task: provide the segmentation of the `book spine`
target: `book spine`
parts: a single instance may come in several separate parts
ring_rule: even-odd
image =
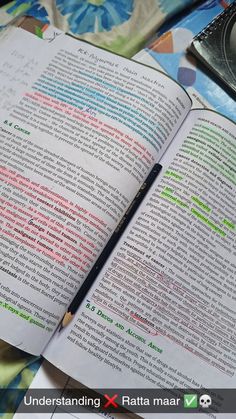
[[[204,29],[204,30],[199,33],[193,38],[193,42],[197,41],[201,42],[207,38],[208,36],[212,34],[215,29],[219,29],[222,24],[225,20],[226,16],[230,15],[236,11],[236,2],[234,2],[230,5],[223,11],[210,22]]]

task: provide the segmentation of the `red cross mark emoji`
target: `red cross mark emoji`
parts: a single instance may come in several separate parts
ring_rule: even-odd
[[[106,408],[111,405],[116,408],[118,407],[118,404],[114,401],[118,396],[118,394],[115,394],[115,395],[111,397],[106,394],[104,394],[104,397],[108,400],[104,406],[104,408]]]

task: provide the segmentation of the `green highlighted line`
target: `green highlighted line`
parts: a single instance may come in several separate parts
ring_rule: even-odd
[[[37,320],[33,318],[28,314],[19,310],[16,308],[10,305],[6,302],[0,301],[0,307],[5,309],[16,315],[24,320],[28,321],[28,322],[37,326],[44,329],[46,327],[42,323]]]
[[[182,207],[183,208],[189,208],[187,204],[186,204],[177,197],[172,196],[170,193],[165,190],[163,191],[162,191],[160,195],[161,197],[166,199],[173,203],[174,203],[178,206]]]
[[[169,177],[173,178],[178,181],[182,180],[183,178],[184,177],[178,174],[178,173],[173,171],[167,170],[164,175],[165,177]]]
[[[197,197],[196,196],[192,196],[191,198],[193,202],[203,210],[207,212],[208,213],[212,212],[211,211],[211,209]]]
[[[211,163],[213,162],[208,159],[203,157],[199,158],[199,153],[193,153],[190,151],[186,150],[183,148],[181,148],[181,152],[190,156],[194,157],[195,161],[203,166],[203,163],[205,163],[207,169],[210,167],[212,169],[219,175],[221,174],[223,176],[228,180],[235,185],[236,185],[236,179],[235,174],[229,172],[229,170],[225,170],[223,165],[221,164],[217,164],[217,162]]]
[[[226,233],[217,226],[202,214],[197,211],[193,208],[191,209],[191,213],[214,231],[218,233],[220,236],[225,237],[226,235]]]
[[[173,191],[173,188],[167,187],[165,187],[164,191],[168,193],[173,193],[174,189]]]
[[[235,224],[230,221],[226,219],[224,219],[223,222],[223,224],[227,227],[232,230],[235,230]]]

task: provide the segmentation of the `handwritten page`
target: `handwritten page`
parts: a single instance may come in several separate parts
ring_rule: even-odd
[[[43,41],[50,44],[59,42],[58,38],[66,35],[62,32],[50,24],[42,34],[43,38],[41,39],[32,33],[28,33],[28,37],[35,38],[34,40],[35,48],[24,48],[24,39],[22,39],[22,33],[27,32],[23,29],[12,26],[7,27],[0,31],[1,62],[0,63],[0,107],[7,111],[10,111],[18,95],[32,83],[32,77],[34,77],[40,69],[40,51],[43,47]]]

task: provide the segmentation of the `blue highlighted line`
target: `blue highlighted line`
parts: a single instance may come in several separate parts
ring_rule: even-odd
[[[97,106],[97,103],[90,100],[89,102],[94,105],[95,110],[113,119],[115,119],[119,122],[123,123],[125,125],[133,131],[134,131],[147,141],[147,142],[153,146],[156,151],[159,151],[160,147],[160,143],[157,140],[152,134],[148,133],[149,137],[147,137],[144,132],[140,132],[134,124],[134,121],[128,118],[124,119],[124,116],[120,118],[120,114],[116,112],[115,114],[119,118],[114,118],[113,115],[108,113],[101,110],[101,106],[104,110],[108,109],[100,104]],[[37,87],[36,90],[49,96],[55,98],[78,108],[82,110],[86,106],[88,106],[88,102],[84,102],[81,98],[77,98],[77,100],[68,95],[63,94],[62,92],[51,89],[45,89],[43,85],[42,87]],[[155,142],[155,143],[149,139],[150,136]],[[128,124],[127,121],[128,120],[132,125]],[[77,105],[81,105],[82,103],[82,107]],[[50,91],[53,90],[53,92]]]
[[[59,92],[61,95],[69,99],[74,99],[76,104],[80,95],[76,95],[76,99],[73,98],[74,94],[74,91],[79,93],[83,92],[84,95],[89,97],[89,102],[94,105],[98,112],[101,108],[105,110],[107,109],[99,102],[99,105],[95,102],[91,100],[91,97],[98,101],[100,101],[100,98],[104,99],[104,104],[106,100],[112,102],[112,106],[116,111],[116,115],[119,115],[121,119],[124,118],[123,114],[125,113],[125,117],[129,116],[129,117],[134,118],[135,122],[139,122],[142,126],[142,128],[147,127],[148,132],[145,130],[150,137],[161,147],[160,143],[158,142],[157,137],[160,137],[156,131],[158,129],[165,139],[166,134],[162,132],[160,125],[154,123],[154,121],[150,120],[154,125],[153,129],[144,121],[138,118],[138,116],[143,119],[143,115],[139,113],[135,114],[131,108],[126,105],[121,105],[120,108],[124,107],[123,111],[117,106],[113,103],[117,103],[115,101],[100,93],[95,93],[91,88],[86,88],[86,90],[91,91],[91,94],[87,93],[84,88],[83,90],[79,85],[76,89],[63,83],[61,83],[55,80],[55,83],[60,85],[60,91]],[[53,83],[47,82],[46,87],[47,91],[54,93],[58,93],[57,87]],[[37,88],[40,87],[45,89],[45,82],[43,85],[38,82],[34,83]],[[49,89],[47,85],[52,86],[54,89]],[[63,89],[61,86],[65,86],[67,89]],[[69,93],[69,96],[63,93],[61,92]],[[127,109],[132,112],[132,113],[128,112]],[[134,121],[129,121],[132,123]],[[84,105],[87,106],[87,103]],[[155,133],[155,135],[152,134]]]

